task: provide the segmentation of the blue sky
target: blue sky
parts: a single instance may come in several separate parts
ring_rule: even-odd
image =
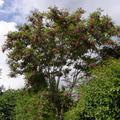
[[[57,6],[60,8],[66,8],[71,11],[72,11],[80,7],[81,7],[87,11],[86,14],[87,15],[91,12],[97,10],[95,9],[100,8],[104,10],[104,14],[107,14],[112,17],[113,21],[117,24],[120,24],[120,0],[0,0],[0,46],[4,43],[6,38],[5,35],[10,31],[14,31],[16,30],[15,26],[22,23],[26,22],[26,17],[31,13],[29,12],[35,9],[39,9],[41,11],[45,11],[47,10],[49,6]],[[15,89],[20,88],[24,86],[24,81],[23,77],[20,76],[15,79],[8,77],[9,69],[8,65],[6,63],[7,57],[5,53],[3,54],[0,47],[0,67],[2,70],[0,82],[0,86],[2,84],[7,88],[13,88]]]

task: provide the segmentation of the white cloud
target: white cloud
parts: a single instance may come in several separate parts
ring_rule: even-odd
[[[100,9],[104,10],[104,13],[107,14],[113,18],[114,22],[120,24],[120,19],[119,21],[120,17],[120,12],[119,14],[120,8],[120,0],[84,0],[84,2],[82,6],[85,10],[89,13],[96,10],[98,8],[102,8]]]
[[[8,33],[10,31],[15,31],[16,30],[15,25],[16,27],[16,23],[12,22],[10,22],[0,21],[0,40],[2,36],[3,38],[4,36],[4,35]]]
[[[120,0],[103,0],[105,1],[99,0],[32,0],[26,1],[28,0],[23,0],[17,1],[19,0],[14,0],[13,4],[12,5],[8,10],[10,12],[16,13],[17,11],[18,15],[14,16],[14,21],[19,22],[17,21],[21,22],[25,20],[23,19],[29,14],[31,10],[38,9],[42,11],[43,11],[47,10],[49,6],[58,6],[60,8],[68,8],[69,10],[73,10],[78,8],[81,7],[85,9],[88,13],[92,11],[94,11],[98,8],[102,8],[105,12],[106,13],[111,16],[116,23],[120,23],[119,19],[120,17],[119,10],[120,12]]]
[[[24,22],[25,18],[31,13],[29,12],[35,9],[39,9],[40,11],[44,11],[48,10],[48,7],[53,6],[51,7],[56,6],[58,6],[60,8],[67,8],[72,10],[72,9],[80,7],[82,4],[83,3],[78,0],[29,0],[29,3],[27,0],[23,0],[17,1],[19,0],[14,0],[14,3],[13,1],[12,6],[8,6],[10,7],[6,9],[7,14],[8,13],[16,13],[18,14],[14,16],[13,20],[18,23]],[[1,12],[5,12],[6,11],[1,11]]]
[[[0,7],[2,7],[4,3],[4,0],[0,0]]]
[[[10,88],[14,88],[15,89],[20,88],[24,86],[24,79],[23,81],[22,77],[15,78],[11,78],[8,76],[9,72],[10,71],[8,66],[6,62],[7,58],[6,54],[2,52],[2,45],[4,44],[6,37],[5,35],[10,31],[14,31],[16,30],[15,25],[16,27],[16,23],[12,22],[10,22],[0,21],[0,67],[2,70],[0,77],[0,85],[4,85],[6,89]]]

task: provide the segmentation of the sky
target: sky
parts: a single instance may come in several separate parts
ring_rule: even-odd
[[[27,16],[30,15],[30,12],[36,9],[40,10],[41,11],[47,11],[49,6],[56,6],[61,9],[62,8],[66,8],[70,11],[73,11],[77,9],[78,8],[82,8],[86,11],[86,15],[94,11],[98,8],[102,8],[100,9],[104,10],[104,14],[107,14],[112,17],[113,21],[114,22],[119,25],[120,23],[120,0],[0,0],[0,67],[2,70],[0,77],[0,85],[4,85],[4,86],[6,89],[11,88],[16,89],[24,87],[24,80],[23,76],[19,76],[16,78],[10,78],[8,75],[10,70],[6,62],[7,62],[7,58],[6,53],[2,53],[2,52],[1,48],[4,43],[6,39],[6,37],[5,35],[10,31],[15,31],[16,29],[16,25],[25,23],[26,21]]]

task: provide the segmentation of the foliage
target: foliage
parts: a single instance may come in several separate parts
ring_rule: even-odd
[[[66,111],[66,108],[62,110],[61,104],[63,99],[62,98],[66,99],[67,97],[61,95],[62,90],[61,89],[62,83],[66,84],[67,88],[65,88],[65,92],[72,93],[77,83],[80,82],[81,78],[88,76],[88,67],[94,67],[102,60],[103,56],[102,50],[104,46],[107,46],[113,48],[117,45],[112,39],[112,37],[118,35],[118,27],[114,24],[109,16],[102,15],[100,9],[94,12],[87,18],[82,18],[85,11],[81,8],[72,13],[71,13],[66,10],[60,10],[56,7],[52,8],[49,8],[49,11],[45,13],[45,12],[42,13],[36,10],[30,14],[32,15],[28,17],[28,22],[18,27],[18,31],[8,33],[7,38],[3,50],[8,50],[8,63],[11,69],[11,76],[13,77],[19,74],[24,75],[26,80],[26,85],[30,88],[34,89],[35,93],[41,90],[48,90],[51,96],[51,101],[56,108],[56,116],[60,116],[58,111]],[[33,100],[37,105],[36,101],[37,99],[33,99]],[[28,101],[28,103],[32,101],[32,98]]]
[[[111,57],[118,59],[120,58],[120,43],[117,44],[119,45],[117,45],[113,48],[104,46],[103,49],[102,48],[100,55],[101,53],[102,58],[106,60],[107,59]]]
[[[8,90],[4,92],[0,95],[0,120],[35,120],[54,120],[55,118],[55,108],[52,103],[49,102],[49,96],[47,91],[41,92],[40,94],[40,92],[36,94],[31,92],[30,93],[25,90],[13,91],[15,90]]]
[[[15,116],[15,110],[14,110],[16,103],[16,96],[17,94],[15,93],[18,93],[13,90],[9,90],[5,92],[0,95],[0,120],[13,120]]]
[[[73,106],[74,102],[74,101],[71,97],[69,93],[63,90],[61,91],[60,92],[56,94],[57,93],[53,93],[49,92],[49,100],[51,103],[55,103],[53,104],[55,109],[56,115],[56,120],[63,120],[64,113],[66,112]]]
[[[67,113],[66,112],[65,119],[66,120],[116,120],[120,119],[120,113],[119,115],[120,109],[120,104],[119,106],[120,97],[120,93],[119,95],[120,89],[120,60],[109,60],[104,63],[105,65],[100,66],[96,68],[96,69],[92,71],[92,76],[91,80],[83,85],[80,86],[80,99],[76,107],[75,107]]]
[[[18,97],[17,100],[15,108],[15,114],[16,112],[15,120],[54,120],[55,118],[54,109],[53,105],[49,102],[47,97],[48,95],[48,93],[44,91],[45,92],[34,94],[36,93],[32,94],[34,93],[29,93],[21,92]]]
[[[118,28],[112,21],[110,17],[102,15],[100,9],[90,15],[87,19],[82,18],[84,12],[81,8],[70,14],[67,10],[60,10],[55,7],[50,9],[47,13],[42,13],[38,11],[34,11],[31,16],[28,17],[28,22],[17,28],[19,29],[15,32],[10,32],[7,36],[6,42],[4,46],[4,50],[8,49],[8,58],[9,58],[8,62],[10,66],[11,70],[11,76],[18,74],[23,74],[27,81],[28,86],[32,87],[36,89],[41,89],[41,87],[48,87],[52,90],[57,92],[58,90],[61,79],[70,83],[70,89],[72,89],[80,78],[80,73],[85,71],[92,63],[96,63],[102,55],[98,54],[104,45],[114,46],[114,41],[112,41],[111,37],[117,35]],[[97,57],[92,58],[91,53],[97,54]],[[71,70],[71,65],[73,67]],[[69,73],[74,72],[71,74]]]

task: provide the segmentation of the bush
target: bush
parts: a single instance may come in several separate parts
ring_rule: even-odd
[[[53,110],[54,110],[52,105],[51,105],[46,97],[47,97],[47,93],[45,92],[33,94],[34,93],[25,93],[21,92],[17,99],[16,108],[15,106],[16,118],[15,116],[16,120],[54,120],[55,116]]]
[[[16,92],[12,90],[9,90],[5,92],[0,95],[0,120],[13,120],[15,116],[15,111],[14,110],[16,103]]]
[[[113,60],[105,62],[105,65],[100,66],[96,68],[96,69],[92,71],[92,78],[88,83],[84,83],[86,84],[80,86],[80,99],[76,107],[75,107],[71,110],[65,114],[65,120],[119,120],[120,118],[120,103],[119,105],[120,97],[120,60]]]

